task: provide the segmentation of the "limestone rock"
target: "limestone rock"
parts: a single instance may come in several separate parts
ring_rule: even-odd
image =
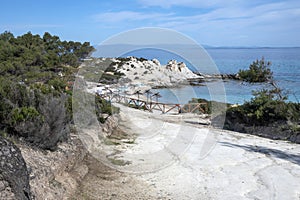
[[[160,66],[161,65],[159,61],[156,59],[152,59],[152,62],[157,65]]]
[[[27,170],[26,164],[21,153],[20,149],[15,145],[9,141],[0,136],[0,185],[1,199],[9,199],[14,197],[17,199],[25,200],[26,199],[31,199],[31,195],[29,181],[29,174]]]
[[[19,144],[18,145],[21,150],[28,167],[30,167],[30,182],[31,192],[33,196],[37,199],[67,199],[75,192],[79,182],[81,181],[87,172],[87,168],[83,161],[87,153],[86,149],[84,147],[81,142],[78,138],[78,136],[72,133],[68,142],[59,143],[57,151],[40,150],[38,149],[33,149],[25,145]]]
[[[113,115],[114,116],[109,116],[105,122],[106,123],[102,124],[102,131],[105,137],[110,137],[113,133],[116,128],[117,128],[118,124],[118,117],[117,117]]]
[[[119,65],[118,70],[119,73],[126,74],[118,82],[124,82],[123,79],[126,79],[126,82],[139,87],[145,85],[152,87],[171,87],[176,86],[179,84],[188,84],[190,79],[198,79],[203,77],[198,75],[193,72],[187,67],[185,63],[181,62],[177,62],[176,60],[171,60],[165,65],[161,65],[157,59],[147,60],[141,60],[133,57],[129,57],[129,61],[125,62],[118,62],[122,65]]]

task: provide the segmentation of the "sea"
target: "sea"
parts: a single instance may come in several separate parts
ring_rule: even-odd
[[[273,72],[274,79],[278,86],[283,89],[283,93],[288,96],[288,101],[296,102],[300,102],[300,48],[295,47],[293,48],[213,48],[209,47],[203,49],[207,55],[215,65],[219,73],[224,74],[232,74],[236,73],[241,69],[247,69],[252,62],[258,59],[264,59],[271,62],[271,69]],[[175,103],[175,102],[183,104],[188,102],[192,98],[203,98],[209,100],[213,100],[235,104],[242,104],[254,97],[252,92],[266,88],[270,88],[270,85],[265,83],[258,83],[252,84],[244,82],[231,80],[222,81],[220,80],[213,81],[207,82],[200,86],[194,86],[188,85],[175,88],[168,88],[156,89],[152,92],[159,92],[161,96],[159,100],[160,102],[169,103]],[[199,66],[190,63],[198,63],[196,61],[204,57],[193,55],[192,60],[186,60],[180,55],[160,49],[141,49],[129,52],[122,56],[131,56],[142,57],[148,59],[158,59],[161,64],[166,64],[170,60],[176,60],[179,62],[185,62],[186,64],[191,70],[206,74],[216,74],[216,69],[210,70],[211,67]]]

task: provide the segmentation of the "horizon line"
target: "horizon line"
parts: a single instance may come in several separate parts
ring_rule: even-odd
[[[255,49],[272,48],[300,48],[300,46],[246,46],[248,45],[242,46],[225,46],[227,45],[222,46],[218,46],[202,44],[199,44],[201,47],[209,49],[211,48],[212,49],[232,48],[233,49]],[[181,43],[175,44],[164,43],[158,44],[132,44],[124,43],[121,43],[117,44],[103,44],[93,45],[94,47],[101,46],[114,46],[118,45],[129,46],[142,46],[149,45],[149,47],[158,45],[159,46],[166,45],[170,45],[174,46],[178,45],[191,46],[196,46],[198,45],[190,44],[179,44]]]

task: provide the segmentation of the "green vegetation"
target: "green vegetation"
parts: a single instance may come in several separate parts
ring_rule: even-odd
[[[96,111],[96,115],[100,123],[104,123],[106,120],[105,114],[109,116],[113,114],[118,113],[120,112],[120,108],[114,106],[108,101],[99,97],[100,96],[96,96],[95,101]]]
[[[298,103],[287,102],[281,95],[277,89],[263,89],[265,90],[257,91],[253,92],[254,97],[249,101],[240,106],[236,107],[229,108],[226,113],[226,118],[224,128],[227,129],[240,132],[244,132],[258,135],[274,139],[282,139],[291,141],[296,143],[300,143],[300,104]]]
[[[123,73],[115,72],[112,73],[112,74],[105,72],[104,72],[100,78],[99,83],[106,84],[111,84],[118,83],[118,80],[122,77],[120,76],[124,75]]]
[[[219,113],[226,108],[226,116],[224,126],[222,123],[223,128],[230,130],[258,135],[274,139],[281,139],[288,140],[293,142],[300,143],[300,103],[288,102],[287,97],[282,89],[278,87],[276,83],[273,79],[272,72],[270,69],[271,63],[269,62],[265,62],[263,58],[262,60],[253,62],[249,70],[243,71],[239,71],[245,81],[254,82],[268,81],[269,86],[261,90],[253,91],[253,98],[242,105],[234,106],[213,101],[208,101],[204,99],[198,99],[194,98],[188,103],[205,103],[208,105],[200,107],[205,111],[206,114],[216,114],[216,116],[212,116],[212,123],[219,124],[216,122],[223,122],[224,113]],[[188,108],[188,104],[183,107],[183,113],[185,108]]]
[[[1,78],[0,82],[0,129],[6,132],[10,136],[23,137],[26,142],[44,149],[55,149],[57,142],[61,141],[67,138],[68,134],[68,125],[71,120],[71,116],[67,109],[68,95],[64,93],[53,93],[45,94],[41,91],[37,89],[32,89],[23,85]]]
[[[129,57],[123,58],[125,57],[118,57],[115,62],[106,63],[108,59],[107,59],[95,65],[96,69],[101,71],[98,76],[99,77],[100,77],[99,83],[106,84],[113,84],[118,83],[119,79],[123,76],[125,75],[125,74],[118,71],[118,69],[125,64],[130,65],[130,62],[131,58]],[[139,62],[147,61],[147,59],[143,58],[136,58]],[[137,68],[132,64],[131,64],[131,68]],[[129,69],[126,70],[129,71]]]
[[[246,102],[242,105],[228,110],[229,112],[233,112],[240,116],[240,118],[248,124],[259,125],[264,125],[272,123],[278,121],[287,121],[295,123],[300,120],[300,107],[299,103],[295,103],[287,102],[287,96],[283,94],[283,90],[277,86],[273,78],[272,73],[270,69],[271,62],[265,62],[263,58],[262,60],[253,62],[248,73],[256,72],[256,76],[249,76],[249,82],[257,81],[268,80],[270,84],[270,88],[256,91],[253,91],[253,96],[254,96],[251,100]]]
[[[200,105],[201,110],[205,111],[204,112],[204,114],[212,114],[214,112],[218,113],[220,110],[224,110],[224,107],[228,107],[230,105],[228,104],[227,104],[215,101],[209,101],[205,99],[199,98],[192,98],[188,103],[192,105],[194,103],[202,103],[204,104]],[[187,110],[188,105],[184,105],[182,112],[184,112],[184,110]],[[200,110],[198,109],[194,111],[200,113]],[[193,109],[193,107],[190,108]]]
[[[267,125],[279,121],[285,121],[290,123],[288,124],[295,123],[299,123],[300,117],[300,104],[298,103],[286,102],[286,96],[281,95],[281,90],[275,89],[265,89],[253,92],[254,97],[249,101],[240,106],[231,108],[226,112],[233,113],[239,118],[241,122],[251,125]]]
[[[261,60],[257,60],[255,61],[250,65],[248,70],[240,70],[238,73],[238,75],[239,79],[244,81],[251,82],[265,82],[269,81],[272,77],[272,73],[270,68],[271,64],[271,62],[266,62],[263,57]]]
[[[277,86],[273,79],[271,70],[269,68],[271,64],[270,62],[265,63],[263,59],[260,61],[255,61],[250,67],[250,71],[244,73],[248,73],[246,80],[251,82],[266,81],[270,82],[270,88],[266,88],[258,91],[253,91],[253,97],[250,101],[246,101],[243,105],[230,108],[226,111],[226,118],[224,128],[237,131],[257,134],[276,139],[286,139],[291,141],[300,143],[300,103],[287,102],[287,96],[283,94],[283,90]],[[254,72],[260,72],[255,74]]]
[[[69,125],[72,121],[71,113],[72,111],[71,90],[77,68],[83,59],[93,51],[93,47],[87,42],[83,43],[70,41],[62,41],[56,36],[46,33],[42,37],[38,35],[34,35],[29,32],[21,36],[15,37],[12,33],[5,32],[0,35],[0,132],[9,137],[21,137],[28,143],[43,149],[55,149],[59,141],[63,141],[68,137],[69,129]]]
[[[14,37],[12,33],[5,32],[0,35],[0,75],[7,76],[11,79],[21,81],[25,83],[41,82],[45,83],[55,77],[59,74],[67,76],[68,75],[73,75],[74,69],[78,67],[83,59],[89,55],[94,49],[88,42],[83,43],[70,41],[62,41],[56,36],[46,33],[42,37],[38,35],[34,35],[29,32],[21,36]]]
[[[107,59],[102,59],[101,61],[97,60],[92,60],[91,63],[87,62],[89,64],[85,68],[80,71],[81,75],[84,76],[85,80],[94,82],[98,82],[104,84],[112,84],[117,83],[120,78],[125,74],[118,72],[118,67],[119,69],[120,62],[114,62],[113,63],[111,59],[105,58]]]

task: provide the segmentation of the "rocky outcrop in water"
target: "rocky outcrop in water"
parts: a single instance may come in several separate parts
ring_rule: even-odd
[[[29,181],[29,174],[27,169],[26,164],[19,148],[11,142],[1,136],[0,137],[0,194],[0,199],[17,199],[24,200],[31,199],[31,195]]]
[[[207,80],[211,79],[215,79],[230,80],[241,80],[238,74],[220,74],[206,75],[202,74],[204,75],[200,74]]]

